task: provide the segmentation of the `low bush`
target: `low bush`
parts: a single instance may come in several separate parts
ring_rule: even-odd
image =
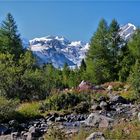
[[[25,103],[21,104],[17,110],[17,113],[24,118],[30,119],[31,118],[35,118],[41,116],[41,114],[39,110],[40,106],[39,102],[33,102],[29,103]]]
[[[131,91],[133,90],[129,91],[125,91],[120,93],[120,97],[121,96],[127,100],[132,101],[137,101],[138,99],[135,93],[135,91]]]
[[[97,101],[98,101],[102,98],[104,98],[106,100],[110,99],[109,98],[107,93],[102,93],[98,92],[94,94],[93,93],[91,97],[92,101],[92,102]]]
[[[75,107],[74,108],[74,112],[77,113],[87,113],[89,111],[90,103],[85,101],[84,101],[80,103]]]
[[[46,110],[57,110],[57,111],[62,109],[66,110],[74,107],[79,104],[79,103],[83,101],[90,102],[90,96],[86,94],[82,94],[68,93],[59,93],[61,94],[56,94],[52,96],[45,101],[45,104]]]
[[[17,100],[7,100],[6,98],[2,97],[0,97],[0,122],[7,120],[13,119],[14,118],[16,113],[16,109],[18,105],[19,101]]]

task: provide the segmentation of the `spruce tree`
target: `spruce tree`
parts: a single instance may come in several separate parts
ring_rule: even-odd
[[[63,79],[63,83],[65,87],[68,87],[68,82],[70,71],[70,70],[67,63],[65,63],[63,67],[62,74]]]
[[[87,75],[87,79],[94,83],[98,84],[103,83],[109,80],[110,74],[109,75],[108,58],[109,60],[108,53],[108,38],[107,40],[108,32],[108,27],[106,22],[103,18],[99,23],[97,30],[91,39],[89,51],[88,50],[86,61],[87,68],[86,71]]]
[[[6,18],[2,23],[0,30],[0,52],[7,53],[7,52],[15,55],[15,58],[19,58],[19,57],[22,52],[22,43],[20,37],[20,35],[18,33],[17,26],[15,21],[13,17],[10,13],[8,13]]]
[[[119,63],[119,70],[118,74],[119,78],[119,81],[124,82],[126,81],[130,73],[131,68],[134,63],[135,63],[134,58],[130,52],[129,48],[128,47],[127,42],[122,48],[121,46],[121,51],[119,52],[121,52],[119,56],[119,61],[118,59]]]
[[[110,64],[111,78],[114,82],[114,80],[118,80],[119,78],[118,74],[120,67],[119,57],[121,56],[119,56],[121,53],[121,49],[123,46],[123,41],[120,36],[119,34],[119,30],[120,28],[118,22],[114,19],[113,19],[109,27],[108,37],[109,41],[108,48],[109,48],[110,62],[109,62]]]
[[[130,71],[129,81],[132,86],[134,91],[135,91],[135,95],[137,99],[138,97],[140,100],[140,60],[137,59],[134,66],[132,68],[131,73]]]
[[[133,36],[133,38],[129,41],[128,45],[130,52],[134,59],[133,62],[134,66],[133,64],[132,69],[130,73],[129,80],[137,96],[137,98],[140,98],[140,30],[139,27]]]
[[[139,27],[133,36],[133,38],[129,41],[128,46],[131,53],[135,59],[136,61],[136,59],[140,60],[140,29]]]
[[[84,59],[82,59],[80,69],[81,72],[86,70],[86,64]]]

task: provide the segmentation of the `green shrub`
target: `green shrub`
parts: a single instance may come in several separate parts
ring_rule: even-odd
[[[45,103],[46,109],[47,110],[57,110],[57,111],[62,109],[66,109],[66,110],[74,107],[78,104],[83,101],[87,101],[87,102],[89,101],[90,103],[90,96],[86,95],[88,94],[83,94],[67,93],[59,93],[61,94],[56,94],[52,96],[48,99],[47,99]]]
[[[60,129],[56,127],[52,127],[50,128],[49,128],[48,132],[45,136],[45,140],[67,140],[67,138],[65,136],[65,132]]]
[[[137,95],[136,97],[135,91],[131,90],[132,91],[125,91],[120,93],[121,96],[126,99],[130,101],[134,101],[138,100]]]
[[[0,97],[0,121],[2,121],[9,120],[14,118],[16,113],[16,109],[18,105],[19,101],[18,103],[18,100],[7,100],[6,98],[2,97]]]
[[[99,99],[103,97],[104,98],[107,100],[110,98],[108,97],[107,93],[102,93],[98,92],[94,94],[92,94],[91,99],[92,97],[92,102],[97,101],[101,100]]]
[[[132,68],[132,70],[128,79],[128,80],[130,83],[132,87],[135,92],[134,92],[136,97],[139,99],[140,99],[140,64],[139,60],[136,60],[135,64]]]
[[[21,104],[17,110],[18,113],[23,117],[28,119],[33,118],[35,118],[41,116],[41,114],[39,110],[40,106],[39,102],[33,102],[29,103],[25,103]]]
[[[84,101],[80,103],[75,107],[74,106],[74,111],[77,113],[87,113],[89,111],[90,103],[89,103],[85,101]]]

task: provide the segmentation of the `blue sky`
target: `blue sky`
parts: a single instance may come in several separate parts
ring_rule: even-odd
[[[113,18],[117,19],[120,25],[130,22],[138,26],[140,25],[140,1],[130,0],[123,0],[125,1],[117,0],[111,1],[101,0],[97,1],[93,0],[76,0],[78,1],[70,0],[43,0],[14,0],[16,1],[8,0],[0,0],[0,22],[3,20],[8,12],[12,13],[17,23],[20,34],[25,38],[31,39],[35,37],[40,37],[50,35],[58,35],[63,36],[70,40],[80,40],[88,42],[96,29],[99,21],[101,18],[105,18],[109,24]]]

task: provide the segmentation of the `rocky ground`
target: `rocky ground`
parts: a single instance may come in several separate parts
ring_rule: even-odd
[[[49,114],[45,117],[40,118],[32,120],[25,121],[24,119],[22,123],[17,122],[16,120],[12,120],[7,123],[4,123],[0,124],[0,140],[44,140],[44,134],[48,133],[49,128],[57,127],[57,129],[62,129],[65,134],[69,140],[70,140],[72,135],[79,132],[81,127],[86,129],[87,130],[93,128],[110,128],[114,126],[122,121],[128,122],[138,118],[140,122],[140,106],[139,104],[135,104],[129,101],[118,95],[115,95],[109,94],[109,100],[104,97],[100,97],[98,101],[91,106],[90,113],[86,114],[68,114],[60,115],[56,113],[52,114]],[[85,139],[88,140],[96,140],[97,138],[100,140],[105,140],[105,138],[102,132],[94,132]]]

